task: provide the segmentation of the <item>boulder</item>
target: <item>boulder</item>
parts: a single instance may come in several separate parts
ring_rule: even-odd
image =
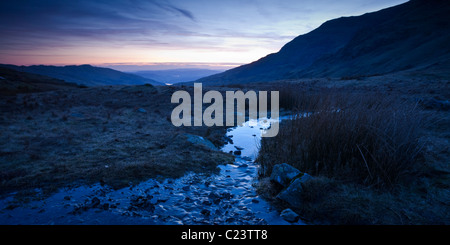
[[[290,209],[289,208],[284,210],[283,210],[280,215],[283,219],[289,222],[295,222],[299,219],[299,215]]]
[[[288,186],[277,195],[277,198],[287,203],[291,206],[294,207],[298,207],[302,205],[301,191],[302,192],[303,191],[303,187],[302,185],[304,182],[309,180],[313,178],[313,177],[306,173],[301,173],[303,174],[298,175]]]
[[[291,206],[296,207],[298,207],[302,205],[301,193],[303,190],[303,188],[299,179],[297,179],[285,189],[280,192],[277,196],[277,198],[287,203]]]
[[[278,164],[274,166],[270,177],[270,180],[279,184],[284,187],[287,187],[291,181],[301,173],[299,170],[285,163],[281,163],[283,164]]]
[[[297,176],[296,178],[299,178],[301,182],[302,183],[303,183],[314,178],[315,177],[313,177],[310,175],[306,173],[302,173],[302,174]]]
[[[196,145],[200,145],[209,149],[214,150],[218,150],[216,146],[210,141],[209,140],[197,135],[187,134],[185,134],[186,137],[189,142]]]

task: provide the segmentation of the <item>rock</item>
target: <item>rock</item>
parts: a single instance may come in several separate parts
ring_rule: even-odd
[[[166,217],[168,216],[168,212],[167,209],[166,209],[161,205],[156,205],[154,210],[154,214],[158,215],[160,217]]]
[[[248,164],[244,164],[246,163],[242,164],[238,167],[240,168],[244,168],[248,167]]]
[[[169,198],[160,198],[162,197],[158,198],[156,202],[159,203],[164,203],[169,200],[167,199]]]
[[[95,197],[91,200],[91,202],[90,207],[92,208],[96,208],[100,203],[100,202],[99,198]]]
[[[244,148],[238,146],[234,146],[237,150],[242,151]]]
[[[302,205],[302,202],[301,193],[303,190],[302,184],[306,179],[310,179],[306,176],[305,179],[300,178],[296,178],[291,184],[277,195],[277,198],[285,202],[294,207],[298,207]]]
[[[234,150],[234,155],[241,155],[241,151],[240,150],[236,150],[235,152]]]
[[[109,203],[106,203],[102,205],[102,209],[105,210],[109,210],[110,206]]]
[[[210,211],[206,209],[204,209],[201,211],[201,215],[202,214],[206,216],[209,216],[210,215]]]
[[[70,196],[66,196],[65,195],[64,200],[71,200],[71,197]]]
[[[242,157],[243,160],[248,161],[252,161],[252,159],[250,158],[251,157],[246,156]]]
[[[237,220],[235,218],[231,217],[229,219],[228,217],[225,221],[225,222],[230,223],[234,222]]]
[[[187,139],[187,141],[191,143],[196,145],[200,145],[209,149],[214,150],[218,150],[212,142],[207,139],[204,138],[200,136],[189,134],[185,134],[185,136]]]
[[[143,210],[147,211],[152,212],[155,210],[155,207],[153,203],[149,200],[150,198],[142,196],[132,196],[130,199],[131,209],[136,209]]]
[[[295,222],[299,219],[299,215],[290,209],[289,208],[284,210],[283,210],[280,215],[283,219],[289,222]]]
[[[222,209],[230,209],[233,207],[229,204],[227,204],[223,206]],[[228,212],[227,210],[226,212]]]
[[[139,108],[135,111],[139,112],[144,113],[148,112],[146,110],[142,108]]]
[[[283,164],[278,164],[274,166],[270,177],[270,180],[275,182],[283,186],[284,187],[288,186],[291,181],[301,173],[299,170],[285,163],[281,163]]]
[[[303,183],[314,178],[315,177],[313,177],[310,175],[306,173],[304,173],[300,176],[298,176],[296,177],[301,179],[299,180]]]
[[[228,200],[234,197],[234,195],[230,193],[226,192],[222,193],[221,194],[222,199],[227,199]]]
[[[211,192],[208,196],[208,197],[211,201],[212,203],[216,204],[220,203],[221,199],[221,197],[215,193],[213,192]]]
[[[173,206],[175,207],[171,207],[170,210],[171,215],[179,219],[182,219],[188,215],[188,213],[184,209],[177,207]]]
[[[223,138],[225,142],[232,144],[233,144],[232,136],[224,136]]]
[[[169,225],[184,225],[184,224],[181,220],[176,217],[167,217],[170,219],[166,220],[166,224]]]

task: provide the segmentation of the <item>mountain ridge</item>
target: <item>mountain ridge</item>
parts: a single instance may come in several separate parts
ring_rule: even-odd
[[[321,26],[305,34],[296,37],[281,48],[277,53],[273,53],[251,63],[194,81],[208,84],[261,82],[288,79],[327,77],[366,76],[402,71],[410,69],[426,69],[432,66],[446,67],[450,58],[450,47],[445,44],[450,43],[450,19],[447,14],[450,10],[450,4],[440,0],[412,0],[405,3],[377,11],[358,16],[342,17],[324,22]]]
[[[164,85],[164,84],[151,79],[146,78],[133,74],[126,73],[115,70],[109,68],[97,67],[89,65],[78,65],[56,66],[39,65],[27,66],[21,66],[2,64],[1,66],[23,72],[42,75],[63,80],[67,82],[81,85],[90,86],[117,85],[139,85],[148,83],[154,85]]]

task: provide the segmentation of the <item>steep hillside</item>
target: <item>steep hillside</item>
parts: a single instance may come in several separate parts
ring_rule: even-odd
[[[343,17],[325,22],[318,28],[308,33],[297,37],[287,44],[277,53],[271,54],[255,62],[232,69],[219,74],[197,80],[197,82],[210,83],[241,83],[296,78],[328,77],[367,76],[407,70],[415,70],[435,68],[448,69],[450,57],[450,4],[442,0],[413,0],[400,5],[355,17]]]

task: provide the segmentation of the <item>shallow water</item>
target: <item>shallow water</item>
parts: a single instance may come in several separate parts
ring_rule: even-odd
[[[227,135],[232,137],[233,142],[224,146],[221,151],[228,152],[240,149],[241,155],[237,156],[234,164],[220,165],[220,174],[209,176],[198,174],[190,173],[181,178],[161,181],[150,179],[137,185],[117,190],[99,184],[68,189],[63,189],[46,199],[33,201],[11,209],[5,207],[12,207],[13,196],[0,200],[0,224],[188,224],[244,224],[249,225],[272,224],[290,224],[281,218],[278,212],[259,196],[252,185],[256,181],[258,166],[254,163],[257,153],[262,131],[270,127],[270,120],[261,119],[247,121],[242,125],[228,130]],[[300,220],[297,224],[303,224]]]

